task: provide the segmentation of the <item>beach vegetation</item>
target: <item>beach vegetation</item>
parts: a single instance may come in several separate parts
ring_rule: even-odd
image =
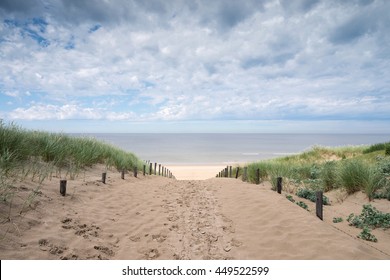
[[[261,180],[266,180],[270,181],[272,185],[272,189],[276,189],[276,177],[283,177],[283,188],[291,190],[290,193],[294,193],[300,189],[319,190],[326,192],[336,189],[344,189],[348,194],[352,194],[358,191],[363,191],[371,201],[373,198],[390,198],[389,190],[390,164],[390,158],[385,155],[385,149],[389,146],[389,142],[370,146],[351,146],[331,148],[325,147],[315,146],[309,150],[299,154],[255,162],[248,165],[248,177],[250,182],[255,182],[256,170],[259,169]]]
[[[307,188],[299,188],[296,194],[299,197],[307,199],[313,202],[316,202],[317,197],[316,196],[316,190],[311,189]],[[329,201],[328,196],[327,198],[324,194],[323,197],[323,203],[324,205],[328,205],[330,204]]]
[[[334,217],[333,219],[333,223],[339,223],[343,221],[343,218],[341,217]]]
[[[12,123],[7,124],[0,120],[0,200],[6,201],[10,201],[14,192],[12,187],[17,180],[21,181],[30,177],[32,181],[42,184],[45,179],[51,179],[53,174],[62,177],[73,179],[83,170],[96,164],[104,164],[106,169],[111,168],[132,170],[136,167],[141,168],[143,164],[133,153],[127,152],[111,145],[92,138],[82,137],[72,137],[63,133],[52,133],[40,131],[32,131],[24,129]]]
[[[308,206],[305,202],[301,201],[296,202],[297,205],[306,210],[309,211]]]

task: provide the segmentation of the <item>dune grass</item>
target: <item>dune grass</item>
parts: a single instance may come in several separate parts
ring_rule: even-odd
[[[46,179],[51,177],[53,173],[59,174],[60,177],[68,177],[72,179],[82,170],[95,164],[103,164],[108,168],[132,170],[136,167],[141,169],[144,163],[133,154],[122,150],[106,143],[98,141],[92,138],[81,138],[71,137],[62,133],[51,133],[40,131],[31,131],[23,129],[13,123],[7,124],[0,120],[0,200],[8,200],[12,195],[12,186],[15,180],[22,180],[28,177],[41,183]]]
[[[388,143],[369,146],[354,146],[331,148],[315,146],[310,150],[297,155],[290,156],[267,160],[248,164],[248,182],[256,182],[256,170],[259,169],[261,180],[267,180],[271,181],[274,190],[277,177],[283,177],[287,189],[292,189],[291,184],[295,190],[301,189],[329,191],[333,189],[343,188],[350,194],[359,191],[364,191],[370,200],[376,197],[389,197],[390,185],[389,181],[390,171],[390,158],[386,153]]]

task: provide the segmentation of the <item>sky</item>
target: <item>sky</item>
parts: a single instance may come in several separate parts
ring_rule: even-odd
[[[0,0],[0,118],[5,122],[13,122],[27,128],[63,132],[188,132],[327,133],[390,133],[390,0],[244,0],[240,1],[222,0],[167,1],[161,0],[30,0]]]

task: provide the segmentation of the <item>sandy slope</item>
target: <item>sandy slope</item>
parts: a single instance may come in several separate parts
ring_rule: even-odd
[[[344,218],[352,211],[359,214],[364,198],[351,197],[349,201],[325,208],[325,222],[318,220],[312,212],[304,210],[271,190],[268,184],[256,186],[233,179],[217,178],[201,181],[179,181],[154,176],[134,178],[127,174],[125,180],[120,180],[120,173],[109,173],[108,183],[105,185],[98,181],[100,174],[95,168],[79,179],[68,182],[68,194],[64,198],[58,194],[58,179],[45,182],[35,203],[19,216],[21,205],[15,200],[9,221],[5,220],[9,210],[3,203],[0,209],[1,217],[0,232],[2,237],[8,231],[0,243],[0,259],[7,259],[390,259],[390,231],[375,230],[374,234],[380,239],[378,243],[365,242],[355,237],[360,231],[348,226],[346,221],[340,224],[332,224],[331,219],[337,214],[342,214]],[[34,187],[34,183],[25,183],[19,187],[19,193],[28,193],[28,189]],[[375,205],[384,210],[390,203],[386,201],[381,201]]]

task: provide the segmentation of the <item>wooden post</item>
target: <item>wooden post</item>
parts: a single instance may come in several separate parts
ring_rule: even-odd
[[[134,167],[134,177],[136,177],[137,179],[138,168],[136,167],[138,166]]]
[[[232,166],[230,166],[229,169],[229,178],[233,177],[232,176]]]
[[[281,194],[282,188],[282,177],[277,177],[277,191],[280,195]]]
[[[159,164],[159,169],[158,174],[160,177],[161,173],[161,164]]]
[[[66,190],[67,180],[60,180],[60,193],[63,197],[64,196],[66,195]]]
[[[236,170],[236,175],[235,177],[237,180],[239,172],[239,168],[238,166]]]
[[[107,173],[105,172],[103,172],[102,175],[102,183],[105,184],[106,184],[106,177]]]
[[[157,163],[155,163],[154,174],[155,175],[157,175]]]
[[[123,169],[122,168],[121,175],[121,179],[124,179],[125,174],[125,170]]]
[[[321,191],[317,191],[316,194],[316,214],[319,219],[323,220],[323,192]]]
[[[225,170],[225,177],[228,177],[228,167],[226,167]]]
[[[244,182],[247,181],[247,169],[248,169],[245,165],[243,175],[243,180]]]
[[[143,168],[143,176],[145,176],[146,172],[146,166],[144,163]]]
[[[152,163],[150,163],[149,174],[150,175],[152,175]]]
[[[255,178],[256,184],[258,184],[260,183],[260,170],[258,167],[256,170],[256,180]]]

